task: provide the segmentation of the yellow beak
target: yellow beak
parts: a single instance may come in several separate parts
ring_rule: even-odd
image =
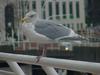
[[[27,18],[25,17],[21,19],[21,21],[22,23],[27,22]]]

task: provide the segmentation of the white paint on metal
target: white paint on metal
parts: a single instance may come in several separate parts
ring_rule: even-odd
[[[17,75],[13,72],[5,71],[6,70],[0,70],[0,74],[12,75]]]
[[[14,72],[16,75],[25,75],[25,74],[18,64],[15,62],[7,61],[7,62],[10,67]]]
[[[22,55],[18,54],[4,53],[0,52],[0,60],[9,61],[7,60],[12,61],[14,61],[23,63],[32,64],[44,66],[50,66],[56,68],[60,68],[70,70],[78,71],[83,72],[87,72],[95,74],[99,74],[100,72],[100,63],[87,62],[81,61],[69,60],[65,59],[67,60],[63,59],[50,58],[46,57],[41,57],[37,63],[36,62],[37,56]]]
[[[50,67],[46,66],[42,66],[42,68],[45,72],[47,75],[58,75],[55,69],[54,68],[49,66]]]

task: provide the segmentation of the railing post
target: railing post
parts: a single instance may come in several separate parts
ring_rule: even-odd
[[[20,67],[16,62],[7,61],[7,62],[10,67],[15,73],[17,75],[25,75],[25,74]]]
[[[45,72],[47,75],[58,75],[56,71],[53,67],[47,66],[42,66],[42,68]]]

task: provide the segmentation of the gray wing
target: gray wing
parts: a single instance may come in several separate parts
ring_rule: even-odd
[[[53,22],[49,21],[41,20],[42,21],[38,21],[35,25],[35,31],[46,36],[51,39],[55,39],[63,36],[68,36],[70,34],[71,30],[67,28],[67,30],[65,27]]]

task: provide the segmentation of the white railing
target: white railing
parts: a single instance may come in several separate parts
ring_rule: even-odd
[[[38,65],[42,66],[45,71],[47,74],[48,75],[58,75],[56,71],[55,72],[54,68],[60,68],[70,70],[78,71],[82,72],[86,72],[91,73],[97,75],[95,74],[100,74],[100,63],[86,62],[82,61],[70,60],[61,59],[51,58],[46,57],[34,56],[24,55],[16,54],[4,53],[0,52],[0,60],[6,61],[11,65],[12,64],[14,65],[10,67],[13,68],[15,68],[14,72],[15,70],[15,73],[18,72],[19,68],[20,69],[18,66],[15,66],[17,64],[11,61],[13,61],[22,63],[31,64]],[[24,75],[23,72],[20,71],[21,73],[18,75],[22,75],[20,74],[22,73]],[[17,67],[17,69],[16,68]]]

